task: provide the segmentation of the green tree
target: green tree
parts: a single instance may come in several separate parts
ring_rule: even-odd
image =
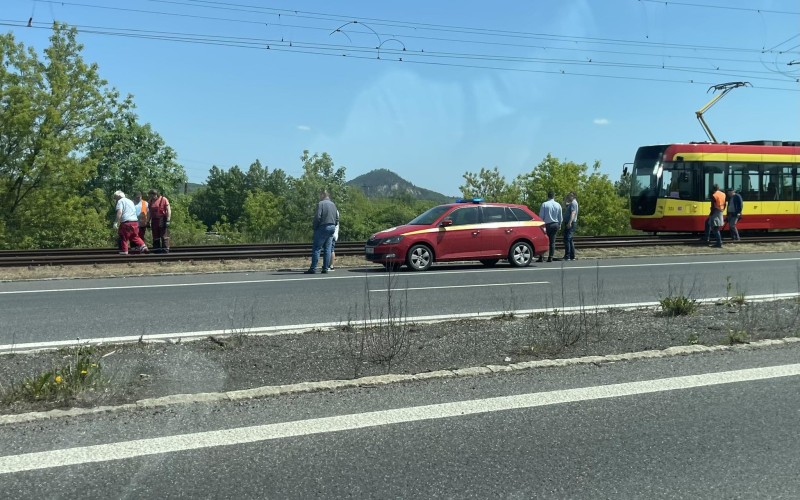
[[[518,185],[514,184],[508,184],[505,179],[500,173],[498,167],[494,167],[493,171],[482,168],[478,174],[468,172],[463,175],[466,183],[459,188],[463,197],[468,198],[478,197],[493,202],[519,203],[520,195]]]
[[[250,165],[245,177],[244,181],[246,189],[251,192],[263,191],[271,193],[277,196],[281,196],[288,188],[288,178],[284,171],[280,169],[275,169],[271,171],[266,167],[262,166],[257,158],[254,163]]]
[[[633,176],[629,174],[627,175],[621,173],[620,179],[613,184],[617,193],[621,198],[629,199],[631,195],[631,188],[633,180]]]
[[[547,192],[552,190],[560,202],[567,193],[575,192],[579,203],[579,234],[594,235],[629,233],[627,200],[618,196],[617,189],[607,176],[600,173],[600,162],[595,162],[590,173],[587,164],[579,164],[569,161],[561,161],[549,154],[530,172],[519,176],[508,187],[498,170],[490,171],[483,169],[477,175],[468,173],[463,176],[468,181],[462,190],[466,196],[497,193],[508,202],[523,202],[536,213],[547,198]]]
[[[0,217],[5,227],[5,239],[27,247],[62,245],[72,242],[84,246],[95,244],[89,239],[99,227],[104,226],[107,204],[102,203],[90,192],[87,200],[78,200],[70,193],[80,193],[86,180],[94,173],[95,160],[86,154],[92,131],[111,115],[110,105],[116,98],[116,93],[106,88],[106,82],[100,78],[97,65],[84,62],[75,29],[54,22],[49,48],[44,51],[44,61],[40,61],[35,51],[15,42],[12,34],[0,35]],[[49,222],[48,207],[52,217],[56,222]],[[56,230],[61,234],[53,234],[48,230]]]
[[[243,206],[248,194],[246,187],[245,175],[238,166],[234,166],[226,171],[214,165],[210,170],[205,187],[194,194],[190,207],[190,212],[195,215],[208,227],[224,220],[234,225],[237,223],[243,212]]]
[[[280,205],[282,200],[271,192],[263,191],[257,191],[248,193],[243,209],[243,217],[241,218],[242,232],[246,233],[248,241],[255,242],[261,242],[274,241],[276,231],[282,219],[280,211]]]
[[[130,95],[124,103],[117,105],[114,116],[95,129],[89,144],[89,156],[97,163],[96,172],[86,185],[89,190],[100,189],[109,198],[117,188],[129,193],[140,190],[146,193],[148,189],[154,188],[169,197],[178,193],[180,188],[188,179],[182,166],[176,162],[176,152],[167,145],[160,135],[153,130],[149,124],[141,125],[136,114],[131,110],[134,106]]]
[[[206,234],[207,230],[206,226],[194,216],[189,213],[188,207],[191,200],[191,196],[179,194],[170,199],[171,213],[170,235],[171,239],[171,245],[177,246],[194,245],[199,245],[204,244],[207,240]]]
[[[116,232],[112,229],[110,220],[106,217],[109,201],[97,193],[97,197],[68,194],[53,190],[46,190],[29,197],[19,207],[15,215],[19,221],[24,221],[22,228],[7,235],[2,240],[2,247],[8,249],[109,247],[116,242]]]
[[[303,163],[303,175],[298,179],[290,178],[288,184],[288,191],[285,197],[284,212],[284,218],[279,229],[279,233],[285,241],[307,241],[311,238],[312,230],[312,221],[315,209],[319,200],[318,194],[321,189],[327,189],[332,200],[336,203],[340,213],[345,213],[348,205],[347,196],[349,192],[345,185],[345,167],[335,168],[333,160],[328,153],[310,155],[306,149],[300,158]]]
[[[620,198],[614,185],[607,175],[599,172],[600,164],[596,161],[591,174],[584,181],[580,187],[579,204],[579,216],[578,229],[579,233],[590,235],[618,235],[630,232],[628,203],[627,198]]]
[[[230,227],[225,227],[223,231],[229,233],[236,230],[239,225],[240,220],[245,214],[244,206],[247,199],[251,194],[271,193],[274,197],[279,198],[290,189],[290,180],[282,170],[278,169],[271,171],[256,160],[245,173],[238,166],[234,166],[226,171],[215,166],[211,168],[204,187],[199,190],[193,197],[190,207],[190,212],[200,219],[209,229],[216,224],[230,224]],[[280,216],[279,221],[284,217]]]
[[[560,161],[549,154],[531,172],[520,176],[514,182],[520,191],[525,204],[537,213],[541,204],[547,200],[547,192],[552,190],[556,194],[556,198],[559,202],[567,193],[579,191],[586,178],[587,165],[566,161]]]

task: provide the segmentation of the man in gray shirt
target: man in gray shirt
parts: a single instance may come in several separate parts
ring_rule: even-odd
[[[562,208],[560,204],[554,200],[554,191],[547,191],[548,200],[543,203],[540,208],[539,217],[544,221],[549,242],[548,262],[552,262],[553,255],[555,250],[555,238],[562,221]],[[540,256],[537,262],[542,262],[542,256]]]
[[[577,226],[578,206],[575,192],[570,192],[565,199],[566,213],[566,218],[564,222],[564,227],[563,231],[565,251],[564,260],[575,260],[575,250],[573,237]]]
[[[319,194],[319,200],[313,220],[313,238],[311,260],[310,268],[304,274],[316,274],[321,249],[324,248],[323,266],[321,272],[327,274],[331,261],[331,253],[332,239],[338,220],[338,212],[336,206],[330,199],[326,190],[322,189]]]

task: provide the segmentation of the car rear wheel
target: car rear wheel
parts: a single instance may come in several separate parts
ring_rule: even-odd
[[[409,268],[415,271],[424,271],[430,269],[433,259],[433,255],[430,249],[424,245],[414,245],[409,251],[407,255],[406,262]]]
[[[483,259],[479,261],[485,266],[488,267],[492,267],[496,265],[498,263],[499,259]]]
[[[530,265],[533,259],[533,249],[529,243],[522,241],[514,243],[510,249],[508,259],[510,264],[515,267],[526,267]]]

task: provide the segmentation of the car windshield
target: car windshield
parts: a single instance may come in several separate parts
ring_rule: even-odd
[[[443,214],[447,211],[450,207],[446,205],[441,206],[433,207],[415,218],[408,223],[410,225],[428,225],[432,224]]]

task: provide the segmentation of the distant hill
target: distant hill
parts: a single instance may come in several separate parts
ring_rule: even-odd
[[[404,193],[408,193],[413,197],[420,200],[424,200],[433,201],[437,203],[451,203],[453,198],[430,190],[418,187],[411,183],[403,179],[398,175],[387,169],[377,169],[359,176],[347,182],[348,185],[361,189],[368,198],[376,198],[389,197]]]

